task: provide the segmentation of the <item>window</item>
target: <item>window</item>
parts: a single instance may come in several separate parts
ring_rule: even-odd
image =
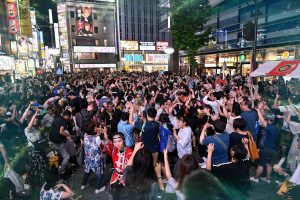
[[[74,11],[70,11],[70,17],[73,18],[75,17],[75,15]]]
[[[95,26],[94,29],[94,33],[98,33],[98,27]]]
[[[76,32],[75,29],[76,31],[75,26],[76,25],[72,25],[71,27],[71,31],[74,32]]]
[[[97,14],[95,12],[94,14],[94,20],[98,19],[97,18]]]

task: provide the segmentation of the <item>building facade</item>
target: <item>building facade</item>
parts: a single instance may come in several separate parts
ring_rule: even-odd
[[[60,61],[65,71],[71,71],[73,70],[78,71],[93,68],[98,68],[102,70],[112,70],[116,69],[118,58],[118,50],[117,46],[118,42],[116,21],[116,5],[114,0],[93,0],[95,1],[87,0],[67,0],[57,3],[58,23],[61,51]]]
[[[219,1],[215,0],[213,5],[210,19],[205,25],[204,29],[210,26],[213,28],[213,33],[215,40],[210,41],[208,45],[199,50],[199,54],[196,58],[201,69],[209,74],[220,73],[223,65],[227,66],[226,72],[231,74],[240,73],[244,75],[250,72],[251,68],[251,62],[253,41],[247,41],[245,38],[246,32],[251,30],[243,29],[244,25],[254,20],[256,14],[258,18],[257,39],[256,67],[259,67],[263,62],[273,60],[291,60],[299,58],[300,38],[300,1],[294,0],[257,0],[257,4],[253,1],[244,0],[236,1]],[[180,64],[183,69],[188,65],[187,59],[183,53]]]

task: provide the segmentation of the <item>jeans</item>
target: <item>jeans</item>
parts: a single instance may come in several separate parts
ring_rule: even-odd
[[[103,173],[95,173],[96,177],[96,189],[100,189],[102,180],[103,178]],[[86,186],[90,175],[92,171],[91,170],[87,173],[86,171],[84,174],[82,184],[84,186]]]
[[[63,160],[58,170],[59,175],[60,174],[64,173],[68,165],[68,162],[70,158],[70,156],[66,150],[64,146],[64,143],[57,144],[52,142],[49,142],[49,145],[52,150],[57,151],[58,151],[61,156],[62,156]]]

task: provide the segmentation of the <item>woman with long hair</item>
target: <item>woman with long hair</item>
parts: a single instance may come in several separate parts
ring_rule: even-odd
[[[178,178],[176,181],[172,176],[168,159],[168,151],[166,148],[164,151],[164,160],[166,175],[167,180],[168,180],[166,188],[166,192],[169,193],[176,193],[177,199],[178,200],[182,200],[184,199],[184,195],[182,191],[183,181],[186,176],[190,174],[194,171],[198,169],[199,167],[198,163],[196,159],[193,155],[187,154],[182,157],[179,162],[178,171]]]

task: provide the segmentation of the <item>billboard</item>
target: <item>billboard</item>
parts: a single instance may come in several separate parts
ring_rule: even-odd
[[[17,45],[18,51],[18,55],[20,58],[24,57],[28,57],[29,55],[28,42],[28,38],[25,36],[18,36]]]
[[[77,17],[76,18],[76,27],[77,35],[80,36],[89,37],[93,36],[93,31],[94,33],[93,26],[92,9],[93,8],[87,7],[77,7],[76,10]]]
[[[16,59],[15,66],[15,72],[18,73],[25,73],[26,71],[27,60],[21,59]]]
[[[169,45],[168,42],[161,41],[157,41],[156,44],[156,50],[159,51],[164,51],[168,46]]]
[[[0,70],[14,70],[15,68],[15,61],[14,57],[6,56],[4,56],[0,55]]]
[[[161,64],[168,64],[169,55],[167,54],[147,54],[146,57],[146,63]]]
[[[31,36],[32,32],[31,27],[31,21],[29,5],[29,0],[18,0],[19,15],[20,23],[20,31],[21,35],[30,36]]]
[[[19,23],[18,18],[17,3],[14,1],[7,1],[6,8],[7,15],[8,19],[9,30],[10,34],[17,34],[19,30]]]
[[[63,52],[68,52],[69,48],[68,41],[68,32],[67,27],[66,8],[66,4],[59,4],[61,3],[57,4],[58,22],[59,40]]]
[[[11,41],[10,45],[11,44],[10,48],[11,46],[11,54],[17,56],[18,51],[17,50],[17,41]]]
[[[147,51],[155,51],[156,47],[155,42],[141,42],[140,40],[139,45],[139,50],[144,51],[144,50]]]
[[[116,68],[116,64],[75,64],[75,68]]]
[[[88,52],[103,53],[115,53],[116,50],[115,47],[110,47],[94,46],[74,46],[74,53]]]
[[[139,50],[139,48],[138,41],[129,41],[121,40],[120,43],[121,50]]]

